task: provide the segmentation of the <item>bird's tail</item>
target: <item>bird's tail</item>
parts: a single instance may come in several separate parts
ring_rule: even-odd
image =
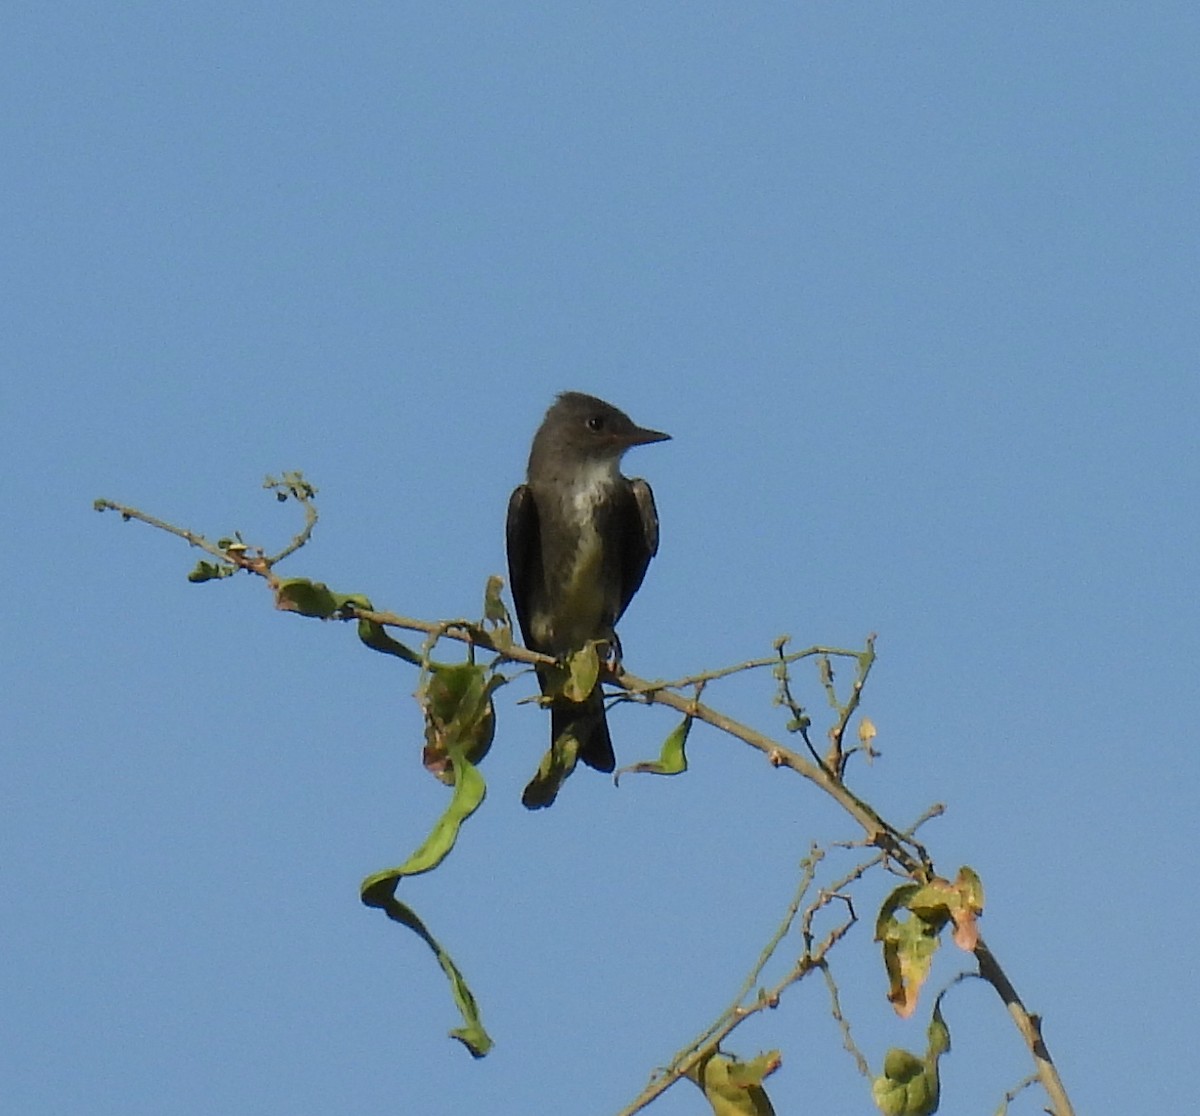
[[[552,741],[557,740],[563,732],[570,730],[579,742],[579,759],[592,768],[602,772],[612,772],[615,767],[615,756],[607,722],[601,687],[597,686],[585,702],[578,703],[565,700],[556,700],[551,709]]]

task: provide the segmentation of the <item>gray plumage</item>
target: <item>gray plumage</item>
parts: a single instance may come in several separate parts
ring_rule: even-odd
[[[513,492],[508,508],[507,543],[511,590],[525,644],[534,650],[557,657],[567,656],[592,640],[603,640],[619,650],[614,627],[642,583],[647,568],[658,547],[658,519],[650,486],[643,480],[626,478],[620,472],[621,457],[631,446],[666,440],[670,435],[638,427],[620,410],[594,397],[575,392],[562,393],[548,411],[531,447],[526,482]],[[599,685],[586,702],[576,703],[559,697],[551,707],[552,741],[569,728],[580,742],[579,758],[596,769],[611,772],[616,764]],[[549,679],[540,674],[543,691]]]

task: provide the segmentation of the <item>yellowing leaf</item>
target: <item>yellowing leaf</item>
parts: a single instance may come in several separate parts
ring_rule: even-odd
[[[884,960],[889,979],[888,999],[902,1017],[908,1017],[915,1009],[920,989],[928,975],[932,957],[938,946],[940,933],[950,923],[954,924],[953,940],[962,950],[973,951],[978,941],[977,917],[983,910],[983,887],[977,875],[970,867],[962,867],[954,883],[938,877],[923,885],[908,884],[895,889],[882,906],[876,925],[876,940],[882,943]]]
[[[909,884],[896,888],[884,903],[877,920],[875,937],[881,944],[889,985],[887,996],[898,1015],[907,1019],[915,1010],[921,988],[928,976],[934,954],[938,948],[937,932],[939,927],[930,924],[909,909],[911,901],[920,891],[917,885]],[[898,917],[904,912],[908,917]]]
[[[489,576],[485,587],[484,610],[484,620],[493,624],[506,626],[510,625],[509,613],[501,595],[505,583],[501,577],[493,574]]]
[[[979,937],[977,919],[983,909],[983,887],[978,875],[967,866],[961,867],[955,881],[951,882],[938,877],[922,888],[908,903],[908,907],[939,930],[949,921],[954,923],[953,941],[961,948],[969,952],[975,948]]]
[[[486,583],[484,601],[484,612],[482,626],[487,629],[496,649],[502,652],[506,651],[513,646],[512,620],[501,595],[504,584],[503,579],[497,575],[491,575]]]

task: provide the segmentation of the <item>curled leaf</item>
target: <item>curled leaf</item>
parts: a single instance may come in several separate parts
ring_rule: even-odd
[[[778,1051],[770,1051],[746,1063],[714,1051],[700,1061],[687,1075],[703,1091],[713,1110],[714,1116],[774,1116],[775,1111],[762,1085],[763,1080],[779,1067],[781,1059]]]
[[[886,1053],[883,1074],[875,1079],[872,1085],[873,1099],[884,1116],[929,1116],[936,1111],[939,1100],[939,1087],[935,1068],[932,1077],[924,1060],[903,1049],[893,1048]]]
[[[928,1046],[924,1059],[897,1047],[889,1050],[885,1057],[883,1074],[875,1079],[872,1086],[873,1097],[877,1106],[887,1116],[929,1116],[937,1110],[940,1100],[939,1058],[950,1050],[950,1034],[941,1013],[940,1004],[935,1007],[927,1033]]]
[[[495,648],[502,652],[507,650],[513,645],[512,621],[502,597],[504,582],[498,575],[490,575],[485,587],[483,620],[480,626],[488,631]]]
[[[497,625],[510,625],[510,620],[508,610],[502,598],[502,591],[505,583],[500,576],[494,574],[489,576],[485,586],[484,607],[484,621]]]
[[[934,954],[938,946],[937,933],[941,926],[932,924],[910,910],[909,904],[921,889],[916,884],[907,884],[895,889],[883,904],[877,921],[875,937],[881,944],[889,985],[887,997],[901,1018],[908,1018],[916,1009],[920,989],[928,976]]]
[[[687,771],[686,744],[693,718],[686,715],[682,722],[673,729],[664,742],[659,759],[655,761],[642,761],[620,769],[614,774],[614,781],[619,781],[620,776],[628,772],[673,775]]]
[[[403,877],[425,873],[438,866],[453,848],[462,824],[478,807],[485,797],[486,788],[482,775],[455,747],[451,752],[450,761],[454,769],[454,793],[449,805],[420,846],[398,867],[386,869],[371,876],[363,883],[364,901],[368,890],[374,892],[377,887],[386,884],[393,886]]]
[[[577,764],[580,746],[580,742],[570,727],[553,741],[550,748],[542,757],[538,770],[523,792],[522,803],[528,809],[540,809],[552,804],[563,784]]]
[[[963,866],[953,882],[937,877],[919,890],[908,903],[910,909],[939,931],[950,921],[954,924],[953,941],[961,948],[969,952],[973,950],[979,938],[977,919],[983,909],[983,887],[978,875],[969,867]]]
[[[331,590],[323,583],[303,578],[292,578],[279,581],[275,586],[276,608],[285,611],[293,611],[305,616],[324,619],[331,618],[339,609],[339,595]]]
[[[442,862],[454,846],[461,825],[478,807],[487,792],[482,777],[456,744],[450,746],[449,761],[453,769],[454,791],[451,802],[426,839],[403,864],[374,874],[363,881],[360,891],[363,904],[383,910],[387,917],[411,929],[429,946],[450,983],[452,996],[465,1025],[451,1031],[451,1036],[462,1042],[476,1058],[484,1056],[493,1044],[481,1022],[478,1005],[465,980],[449,954],[434,938],[412,909],[395,898],[396,887],[402,878],[429,871]]]
[[[953,940],[962,950],[973,951],[978,941],[977,919],[983,908],[983,888],[978,876],[971,868],[963,866],[953,882],[938,877],[923,885],[908,884],[895,889],[881,907],[876,927],[876,940],[882,943],[884,960],[889,979],[888,999],[901,1017],[908,1017],[915,1009],[920,989],[926,978],[943,929],[953,922]]]
[[[317,492],[316,487],[304,479],[301,470],[283,472],[282,478],[266,477],[263,484],[263,488],[275,491],[276,497],[281,502],[286,501],[289,497],[301,501],[313,500]]]
[[[357,632],[362,643],[372,650],[395,656],[415,665],[421,665],[421,658],[404,644],[391,637],[383,627],[376,622],[360,618],[357,623]]]
[[[584,647],[570,655],[566,662],[567,676],[562,685],[562,693],[568,700],[578,703],[586,701],[595,689],[599,677],[600,661],[596,641],[589,641]]]
[[[199,560],[195,568],[187,576],[187,580],[192,583],[201,583],[211,580],[219,579],[231,576],[236,570],[235,566],[228,564],[210,562],[205,560]]]
[[[452,786],[455,774],[451,758],[456,748],[472,764],[478,764],[489,751],[494,735],[495,719],[492,694],[504,681],[503,677],[473,663],[466,662],[455,664],[433,664],[417,696],[425,715],[425,745],[423,758],[426,768]]]
[[[949,1052],[951,1048],[950,1032],[941,1011],[940,996],[934,1009],[929,1027],[927,1031],[928,1044],[926,1059],[935,1062],[943,1054]]]
[[[280,579],[274,586],[276,608],[319,619],[353,616],[354,610],[373,611],[372,602],[365,595],[336,593],[323,583],[304,578]],[[359,617],[357,624],[357,632],[361,642],[370,649],[395,656],[415,665],[421,665],[421,658],[404,644],[391,637],[380,623]]]
[[[955,925],[953,940],[959,948],[969,952],[974,951],[979,939],[977,919],[983,912],[984,900],[983,885],[978,875],[969,866],[961,866],[956,877],[955,885],[958,901],[951,909],[950,913]]]

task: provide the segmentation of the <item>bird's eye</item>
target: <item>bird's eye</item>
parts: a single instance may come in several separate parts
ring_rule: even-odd
[[[599,432],[603,429],[605,424],[603,416],[597,415],[592,415],[586,421],[586,425],[589,430],[593,432]]]

